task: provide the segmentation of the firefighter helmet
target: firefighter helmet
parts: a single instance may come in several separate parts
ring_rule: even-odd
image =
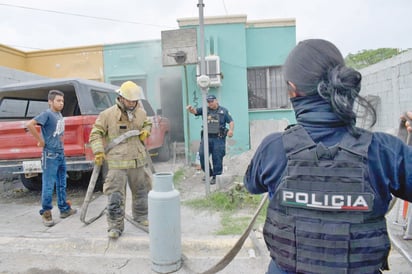
[[[142,99],[142,90],[140,86],[131,81],[127,81],[123,83],[117,91],[119,95],[126,99],[130,101],[136,101]]]

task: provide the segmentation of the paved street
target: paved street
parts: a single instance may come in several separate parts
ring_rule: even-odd
[[[398,199],[391,212],[388,214],[387,219],[388,229],[390,234],[391,240],[395,250],[407,260],[410,264],[406,266],[409,271],[403,273],[412,273],[412,240],[403,240],[404,230],[405,221],[402,216],[403,206],[403,201]]]
[[[40,194],[27,194],[18,183],[14,190],[6,189],[12,187],[10,183],[7,187],[3,184],[0,202],[0,232],[0,273],[22,273],[26,274],[55,273],[91,274],[96,273],[141,273],[145,274],[156,273],[152,268],[149,239],[148,234],[126,221],[125,233],[117,240],[108,240],[106,233],[106,221],[104,217],[89,225],[83,224],[79,218],[80,214],[64,219],[59,219],[57,209],[53,209],[53,215],[57,224],[50,228],[44,227],[38,214]],[[205,271],[218,262],[233,246],[238,239],[239,235],[216,236],[216,232],[220,226],[220,214],[215,212],[197,211],[182,204],[180,209],[181,223],[182,267],[174,273],[181,274],[193,274]],[[261,231],[257,230],[252,232],[237,256],[226,268],[219,272],[225,274],[264,274],[270,259],[263,241]],[[395,205],[394,209],[388,216],[388,224],[395,248],[390,255],[390,264],[391,270],[385,273],[400,274],[412,273],[412,266],[409,262],[412,252],[412,241],[406,241],[402,239],[403,227],[395,222],[400,208]],[[205,187],[201,182],[202,175],[194,173],[178,187],[186,189],[181,192],[181,200],[204,195]],[[86,219],[96,216],[105,206],[107,200],[97,192],[90,206]],[[177,166],[173,167],[162,164],[156,167],[158,172],[176,170]],[[5,199],[7,191],[14,191],[13,195],[27,196],[26,199],[19,198],[14,201],[9,198]],[[76,197],[73,201],[74,207],[80,208],[82,204],[82,197]],[[129,205],[128,201],[126,213],[130,214]],[[210,191],[214,191],[218,186],[214,185]]]
[[[126,222],[124,234],[117,240],[108,240],[106,230],[106,221],[104,217],[89,225],[84,225],[79,219],[79,213],[66,219],[59,219],[57,209],[53,209],[53,215],[57,224],[50,228],[44,227],[38,214],[38,203],[26,204],[2,203],[0,214],[1,221],[0,226],[0,273],[91,273],[157,273],[151,270],[150,247],[148,234],[134,226],[130,222]],[[206,270],[218,262],[235,243],[240,236],[216,236],[215,232],[220,225],[220,215],[209,212],[201,212],[182,206],[181,210],[182,266],[176,273],[181,274],[199,273]],[[220,273],[264,273],[269,258],[266,252],[259,232],[253,232],[233,262]],[[87,219],[97,215],[105,206],[106,200],[104,196],[100,196],[90,204]],[[199,190],[203,192],[203,186],[196,182],[200,186]]]

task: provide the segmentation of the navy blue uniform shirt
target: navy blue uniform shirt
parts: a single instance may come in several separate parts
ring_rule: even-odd
[[[208,108],[208,114],[212,113],[213,114],[219,114],[219,124],[220,128],[225,128],[226,126],[226,124],[228,124],[233,121],[233,119],[230,113],[226,108],[219,105],[217,109],[215,110]],[[196,108],[196,112],[195,116],[202,116],[203,112],[203,109],[201,108]]]
[[[377,214],[385,214],[391,199],[391,194],[405,200],[412,202],[412,147],[407,146],[404,142],[397,137],[389,134],[379,132],[375,132],[368,150],[368,165],[371,184],[376,193],[376,199],[384,199],[386,208],[375,209]],[[265,138],[256,151],[250,163],[245,175],[244,182],[246,188],[252,193],[256,194],[269,192],[269,197],[273,197],[276,188],[280,182],[285,170],[287,162],[282,140],[282,133],[272,133]],[[336,145],[347,131],[347,127],[342,123],[332,111],[328,103],[322,100],[317,95],[308,97],[298,97],[291,100],[295,110],[297,122],[304,127],[311,137],[317,143],[322,142],[327,146]]]

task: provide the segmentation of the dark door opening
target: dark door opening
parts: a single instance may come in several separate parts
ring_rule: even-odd
[[[160,81],[160,92],[161,102],[162,116],[169,118],[171,123],[171,137],[172,141],[180,142],[184,142],[184,123],[183,118],[182,87],[181,78],[161,78]]]

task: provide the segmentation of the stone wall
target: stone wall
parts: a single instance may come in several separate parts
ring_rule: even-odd
[[[374,131],[382,131],[396,134],[399,124],[399,118],[402,113],[408,110],[412,110],[412,49],[401,54],[368,67],[360,70],[363,76],[362,83],[361,95],[376,99],[377,122],[372,129]],[[363,126],[363,119],[358,119],[358,125]]]

